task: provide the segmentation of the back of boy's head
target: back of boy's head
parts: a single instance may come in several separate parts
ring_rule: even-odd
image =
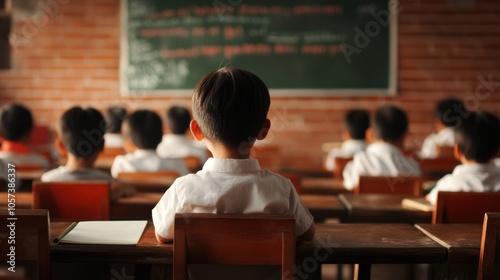
[[[5,105],[0,108],[0,136],[8,141],[18,141],[22,140],[29,135],[33,128],[33,122],[32,115],[29,109],[19,104],[14,103],[10,103]]]
[[[265,122],[270,105],[270,97],[268,89],[262,80],[253,73],[243,70],[235,68],[223,68],[218,70],[214,71],[203,77],[196,87],[193,96],[193,111],[194,117],[198,123],[201,130],[207,139],[215,142],[219,142],[232,148],[238,148],[240,144],[252,142],[256,139]]]
[[[372,125],[375,138],[381,140],[390,142],[391,141],[396,141],[401,140],[408,130],[408,119],[407,115],[405,111],[395,106],[391,105],[386,105],[377,109],[374,116],[373,125]]]
[[[63,114],[60,120],[58,131],[61,140],[66,150],[77,158],[84,158],[92,156],[102,151],[104,144],[103,136],[105,131],[106,125],[104,118],[100,112],[93,108],[72,107]]]
[[[456,98],[448,98],[438,102],[435,109],[436,118],[446,127],[451,127],[456,126],[459,120],[466,111],[465,106],[462,101]]]
[[[364,140],[366,135],[366,131],[370,125],[370,118],[369,114],[367,110],[359,109],[353,109],[348,112],[345,116],[345,126],[347,131],[353,139]]]
[[[487,163],[497,155],[500,147],[500,122],[498,117],[488,112],[471,112],[470,115],[462,120],[461,124],[456,127],[455,134],[455,140],[458,147],[467,160],[474,160],[480,163]]]
[[[140,149],[144,149],[151,150],[156,148],[162,139],[163,132],[162,121],[158,114],[152,111],[148,110],[137,110],[131,114],[126,117],[124,125],[124,130],[126,138],[130,139],[135,146]]]
[[[107,125],[106,130],[106,132],[113,133],[120,133],[123,120],[124,120],[127,114],[127,110],[123,107],[118,106],[114,106],[109,108],[108,108],[105,113],[105,117]]]
[[[168,109],[167,114],[167,124],[171,132],[171,133],[181,135],[185,134],[189,128],[191,119],[191,116],[189,111],[187,108],[179,106],[173,106]]]

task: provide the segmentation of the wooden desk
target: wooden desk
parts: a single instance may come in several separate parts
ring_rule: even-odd
[[[16,209],[30,209],[32,204],[32,196],[31,192],[17,192],[13,195],[15,195],[16,203]],[[6,192],[1,192],[0,195],[0,209],[6,209],[8,206],[8,200],[7,202],[8,197],[8,193]]]
[[[348,213],[345,222],[364,223],[408,223],[412,224],[417,223],[430,223],[432,218],[432,212],[427,212],[405,208],[402,205],[402,199],[409,197],[404,195],[384,194],[361,194],[357,195],[351,194],[339,194],[339,200],[346,206]]]
[[[342,193],[350,193],[343,185],[342,179],[334,178],[333,177],[321,178],[307,177],[302,179],[302,184],[301,188],[303,194],[328,195],[336,195]]]
[[[417,224],[415,227],[448,250],[448,255],[447,260],[451,263],[477,263],[479,259],[479,255],[481,242],[482,224]]]
[[[319,223],[323,222],[326,218],[337,218],[341,220],[345,219],[347,212],[345,207],[340,201],[337,196],[327,195],[309,195],[300,195],[300,198],[304,204],[309,210],[313,216],[315,223]]]

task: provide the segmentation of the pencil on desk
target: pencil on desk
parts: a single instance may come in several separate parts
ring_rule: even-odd
[[[69,226],[67,226],[69,227],[65,229],[67,230],[65,230],[52,241],[57,244],[58,243],[59,243],[61,239],[69,233],[78,223],[79,222],[74,222]]]

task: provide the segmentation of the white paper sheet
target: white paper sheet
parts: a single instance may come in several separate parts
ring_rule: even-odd
[[[61,239],[60,243],[89,244],[99,244],[122,245],[136,245],[138,242],[148,221],[144,220],[138,221],[86,221],[80,222],[65,236]]]

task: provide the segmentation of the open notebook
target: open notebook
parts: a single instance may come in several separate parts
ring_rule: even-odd
[[[90,221],[78,222],[74,227],[70,227],[57,238],[54,242],[80,244],[93,244],[116,245],[136,245],[138,242],[148,221],[144,220],[139,221]]]

